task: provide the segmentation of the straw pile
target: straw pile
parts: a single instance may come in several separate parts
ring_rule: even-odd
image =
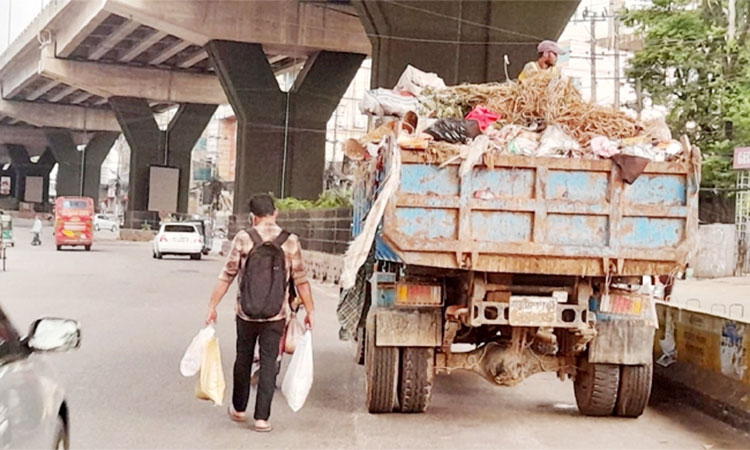
[[[483,105],[497,113],[501,114],[503,118],[498,124],[516,124],[525,126],[542,120],[549,125],[557,125],[577,140],[584,148],[588,147],[591,139],[598,135],[616,139],[622,139],[638,135],[640,128],[636,121],[622,112],[609,107],[593,104],[583,99],[570,80],[554,76],[550,70],[531,77],[522,82],[493,83],[476,85],[471,84],[456,86],[425,93],[423,104],[429,115],[440,117],[463,117],[477,105]]]

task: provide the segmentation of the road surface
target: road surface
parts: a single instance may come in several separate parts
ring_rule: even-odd
[[[317,326],[314,334],[316,378],[308,403],[299,413],[292,413],[281,395],[275,396],[272,419],[275,429],[271,434],[259,434],[228,420],[225,408],[194,399],[195,378],[183,378],[177,369],[182,353],[205,319],[207,300],[222,261],[215,255],[198,262],[185,259],[152,260],[150,244],[116,241],[111,234],[101,233],[91,252],[77,251],[56,252],[46,228],[42,247],[31,247],[28,229],[18,228],[16,248],[8,250],[8,271],[0,274],[1,306],[19,328],[24,328],[34,319],[45,314],[80,319],[83,329],[83,347],[75,353],[49,356],[67,387],[72,420],[72,444],[74,448],[455,448],[695,448],[748,448],[750,437],[685,405],[659,399],[640,419],[590,418],[578,415],[571,382],[560,383],[553,374],[537,375],[515,388],[499,388],[468,372],[437,378],[431,410],[423,415],[369,415],[364,408],[363,368],[354,364],[351,344],[339,341],[335,312],[337,288],[314,284],[313,289],[318,307]],[[234,352],[233,302],[229,298],[220,306],[218,328],[225,373],[230,375]],[[228,400],[232,383],[228,377]]]

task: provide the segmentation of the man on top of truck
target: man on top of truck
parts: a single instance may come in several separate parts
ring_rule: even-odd
[[[550,40],[544,40],[538,44],[537,48],[538,54],[538,59],[535,61],[531,61],[526,64],[518,77],[518,81],[522,81],[530,76],[544,70],[551,70],[559,75],[560,70],[556,65],[559,55],[567,53],[555,42]]]

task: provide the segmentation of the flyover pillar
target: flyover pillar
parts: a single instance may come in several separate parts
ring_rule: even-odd
[[[542,0],[532,1],[509,0],[503,1],[481,0],[428,1],[418,0],[354,0],[354,4],[372,44],[372,86],[393,88],[406,66],[410,64],[422,70],[439,74],[448,85],[494,81],[506,81],[504,55],[509,57],[508,76],[515,79],[526,62],[537,59],[536,45],[542,40],[558,38],[580,2],[579,0]]]
[[[270,192],[283,197],[314,198],[322,191],[325,160],[326,125],[365,57],[363,54],[326,51],[320,51],[309,57],[289,93],[281,90],[261,44],[213,40],[206,45],[206,49],[238,119],[237,136],[237,150],[234,212],[239,213],[247,212],[247,200],[257,192]]]
[[[76,196],[80,195],[93,198],[95,203],[98,204],[100,183],[101,165],[111,149],[119,133],[115,132],[96,132],[80,152],[74,141],[71,131],[63,129],[47,129],[45,131],[51,150],[58,164],[57,183],[57,196]]]
[[[151,165],[172,167],[180,169],[177,212],[187,213],[189,188],[192,149],[216,110],[217,105],[197,104],[181,104],[165,131],[160,130],[147,101],[139,98],[125,97],[111,97],[109,101],[131,150],[128,208],[128,212],[148,210],[149,169]]]
[[[55,158],[49,148],[41,155],[36,163],[32,162],[26,149],[25,146],[16,144],[6,144],[6,148],[11,162],[10,172],[12,173],[12,194],[18,202],[24,202],[26,195],[26,176],[40,177],[43,179],[42,196],[42,205],[46,207],[49,203],[49,199],[50,173],[56,162]]]

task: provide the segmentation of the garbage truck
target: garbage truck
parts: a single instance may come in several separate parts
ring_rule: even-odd
[[[446,164],[427,151],[402,148],[390,137],[378,157],[377,170],[360,180],[354,190],[354,234],[367,233],[365,221],[383,195],[384,208],[374,231],[371,274],[367,276],[365,309],[356,332],[358,358],[365,367],[367,408],[371,413],[424,412],[430,403],[435,375],[471,370],[498,386],[514,386],[538,372],[555,372],[561,381],[572,380],[577,406],[583,415],[640,417],[648,401],[652,380],[652,357],[656,318],[653,297],[642,287],[644,276],[672,276],[684,269],[695,247],[698,229],[699,149],[692,147],[685,159],[669,162],[649,162],[631,184],[623,178],[623,168],[611,159],[558,158],[505,155],[496,158],[490,166],[478,162],[465,177],[459,174],[460,160]],[[387,193],[389,176],[398,178]]]

